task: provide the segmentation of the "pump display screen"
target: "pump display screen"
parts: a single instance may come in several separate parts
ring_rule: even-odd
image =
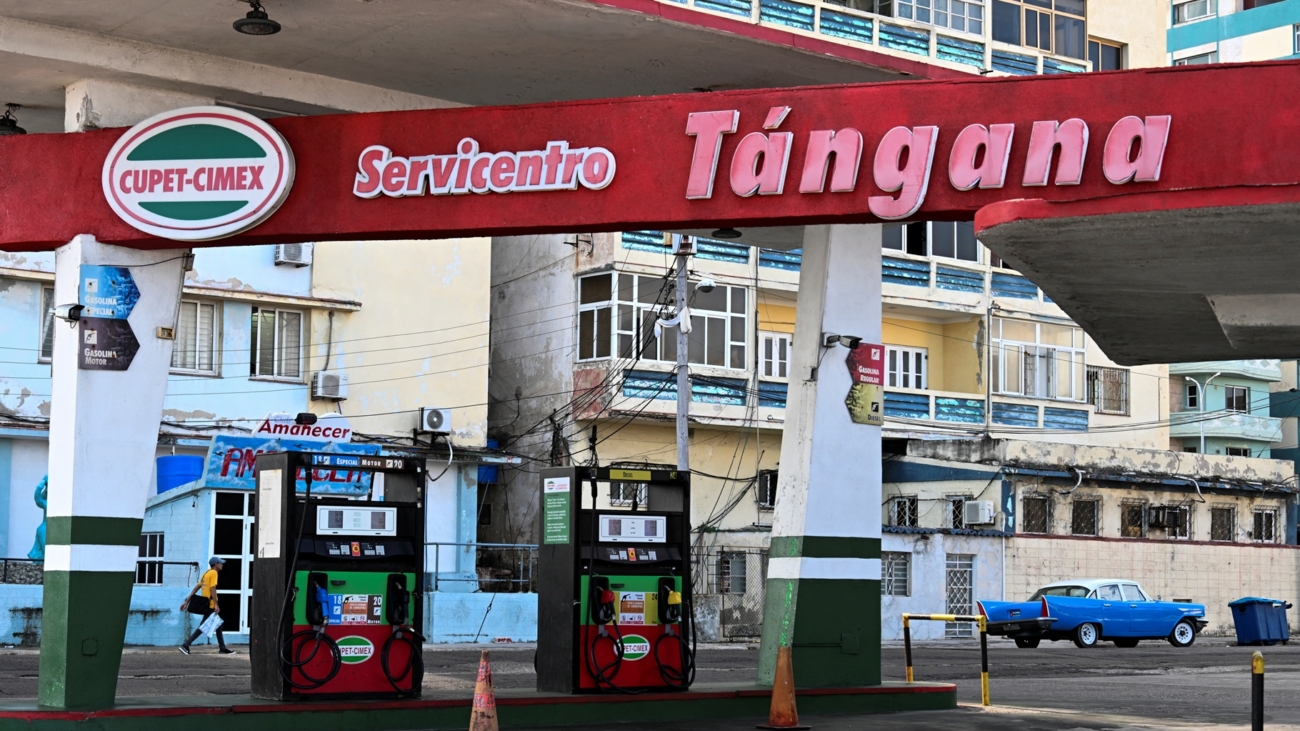
[[[395,536],[397,528],[396,523],[397,508],[346,507],[340,506],[318,506],[317,527],[317,535]]]
[[[599,542],[656,543],[666,543],[666,519],[661,516],[599,515]]]

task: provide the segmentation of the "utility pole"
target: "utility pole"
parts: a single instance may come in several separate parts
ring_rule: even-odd
[[[689,472],[689,411],[691,400],[690,374],[688,361],[689,333],[691,328],[690,317],[687,307],[689,291],[688,264],[693,251],[693,242],[687,237],[672,234],[677,267],[676,276],[676,306],[678,322],[677,333],[677,401],[676,424],[677,468],[679,472]]]
[[[1205,419],[1207,391],[1211,382],[1221,374],[1221,372],[1217,372],[1202,383],[1197,381],[1189,376],[1185,376],[1185,378],[1198,386],[1198,405],[1201,415],[1198,419],[1200,428],[1200,454],[1204,455],[1206,447],[1205,442]]]

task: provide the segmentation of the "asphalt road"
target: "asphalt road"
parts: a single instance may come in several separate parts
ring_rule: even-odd
[[[1035,650],[1020,650],[1003,640],[990,640],[992,710],[979,709],[979,647],[973,642],[922,644],[914,649],[916,679],[957,683],[961,703],[972,704],[954,713],[813,719],[819,729],[834,731],[870,728],[905,731],[936,728],[1017,730],[1046,729],[1083,729],[1248,727],[1251,648],[1233,646],[1218,638],[1201,638],[1193,648],[1178,650],[1162,642],[1145,642],[1135,649],[1120,649],[1109,645],[1082,651],[1067,643],[1047,643]],[[188,657],[171,648],[128,649],[119,676],[119,696],[235,695],[248,693],[248,655],[218,656],[205,647]],[[471,693],[480,650],[491,650],[495,683],[502,688],[534,686],[531,646],[430,647],[425,651],[427,689]],[[1300,645],[1262,648],[1268,663],[1266,702],[1269,727],[1300,726]],[[701,647],[698,682],[748,681],[752,679],[758,653],[751,645]],[[35,650],[0,650],[0,700],[36,697],[38,656]],[[903,680],[903,652],[900,645],[883,648],[882,665],[886,679]],[[680,725],[673,728],[721,731],[754,727],[752,718],[730,724],[712,721],[703,726]]]

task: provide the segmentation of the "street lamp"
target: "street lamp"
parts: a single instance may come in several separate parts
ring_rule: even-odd
[[[1207,389],[1210,383],[1222,373],[1217,372],[1205,380],[1204,384],[1189,376],[1184,376],[1198,386],[1198,390],[1199,398],[1198,402],[1199,410],[1203,415],[1199,418],[1200,428],[1200,454],[1205,454],[1205,418]]]

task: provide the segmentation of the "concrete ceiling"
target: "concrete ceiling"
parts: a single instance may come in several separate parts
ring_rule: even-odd
[[[8,19],[101,36],[109,41],[143,44],[208,56],[215,62],[230,59],[469,105],[494,105],[715,90],[884,81],[908,78],[905,73],[578,0],[265,0],[266,11],[285,28],[276,36],[256,37],[237,34],[230,25],[250,8],[237,0],[0,0],[0,21]],[[31,131],[61,131],[61,86],[94,73],[95,66],[69,62],[53,48],[47,56],[16,48],[24,34],[20,27],[12,44],[0,32],[0,99],[34,107],[22,121]],[[266,97],[262,105],[297,113],[317,113],[309,103],[288,104]],[[191,86],[182,90],[240,101],[237,79],[222,93]],[[111,77],[130,82],[133,68],[118,66]]]
[[[1092,336],[1110,358],[1124,365],[1243,359],[1300,357],[1300,296],[1297,285],[1300,268],[1300,203],[1212,208],[1187,208],[1152,212],[1018,220],[981,229],[981,240],[1035,283]]]

